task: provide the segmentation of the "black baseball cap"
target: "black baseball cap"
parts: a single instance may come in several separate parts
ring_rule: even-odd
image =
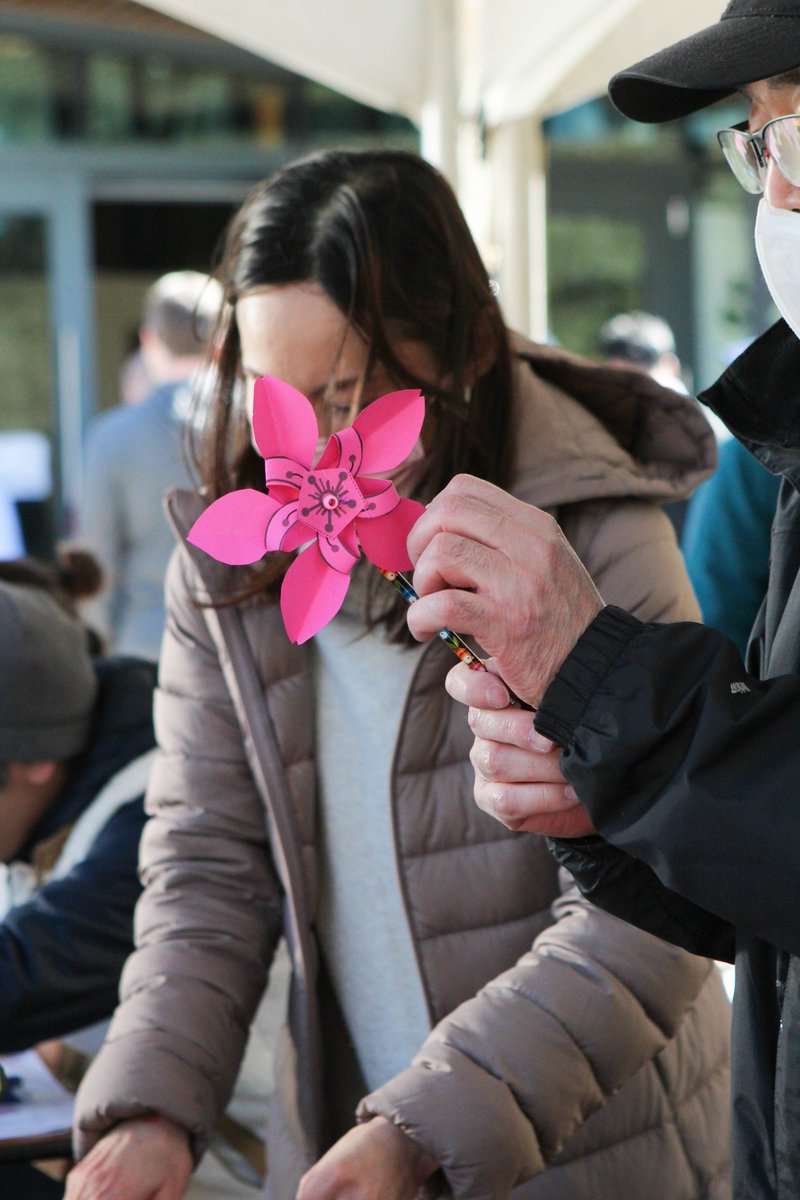
[[[657,123],[685,116],[726,97],[744,84],[800,68],[800,0],[730,0],[719,21],[614,75],[609,84],[609,95],[616,108],[624,115],[644,123]]]

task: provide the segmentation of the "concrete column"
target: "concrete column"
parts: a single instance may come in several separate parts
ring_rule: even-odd
[[[438,168],[455,188],[457,183],[458,81],[457,50],[457,30],[455,0],[429,0],[426,7],[427,21],[427,45],[421,48],[427,59],[427,79],[426,96],[422,106],[420,125],[420,148],[422,156]]]
[[[501,305],[510,326],[538,340],[545,340],[548,331],[547,297],[545,154],[541,123],[536,117],[526,117],[505,124],[492,131],[488,139],[488,152],[492,169],[495,240],[498,260],[497,269]]]

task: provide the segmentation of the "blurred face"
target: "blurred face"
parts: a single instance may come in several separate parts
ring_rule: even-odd
[[[42,762],[12,762],[5,764],[0,782],[0,862],[10,862],[25,845],[35,828],[57,796],[64,783],[66,772],[65,764],[50,761]]]
[[[253,388],[256,377],[268,374],[282,379],[307,396],[316,409],[321,434],[326,436],[349,425],[358,409],[398,386],[380,364],[375,365],[367,378],[368,345],[348,323],[342,313],[317,284],[304,283],[266,287],[242,297],[236,304],[236,318],[240,336],[242,368],[246,378],[248,413],[252,420]],[[430,353],[419,343],[399,339],[393,350],[415,378],[428,379],[436,376]]]
[[[748,84],[743,90],[750,101],[748,125],[751,132],[756,132],[763,128],[764,124],[774,118],[800,112],[800,75],[796,84],[779,82],[786,77],[780,76],[771,81],[763,80]],[[764,195],[771,207],[800,211],[800,188],[787,180],[774,164],[769,163],[764,190]]]

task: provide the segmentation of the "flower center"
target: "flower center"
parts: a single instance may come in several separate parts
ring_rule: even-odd
[[[301,521],[320,534],[337,536],[364,509],[366,503],[350,471],[339,468],[311,471],[306,476],[299,494],[298,516]]]

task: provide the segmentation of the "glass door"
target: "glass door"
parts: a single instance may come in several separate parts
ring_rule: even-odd
[[[27,549],[30,553],[48,553],[54,530],[54,500],[58,489],[53,486],[53,447],[57,439],[57,415],[54,403],[55,377],[47,262],[48,220],[43,214],[0,213],[0,556],[13,557]]]
[[[37,180],[0,181],[0,556],[13,557],[16,549],[48,557],[55,539],[71,533],[72,515],[79,498],[83,424],[93,402],[90,372],[92,364],[92,323],[86,263],[91,260],[85,198],[74,180],[58,179],[57,173],[47,182]]]

